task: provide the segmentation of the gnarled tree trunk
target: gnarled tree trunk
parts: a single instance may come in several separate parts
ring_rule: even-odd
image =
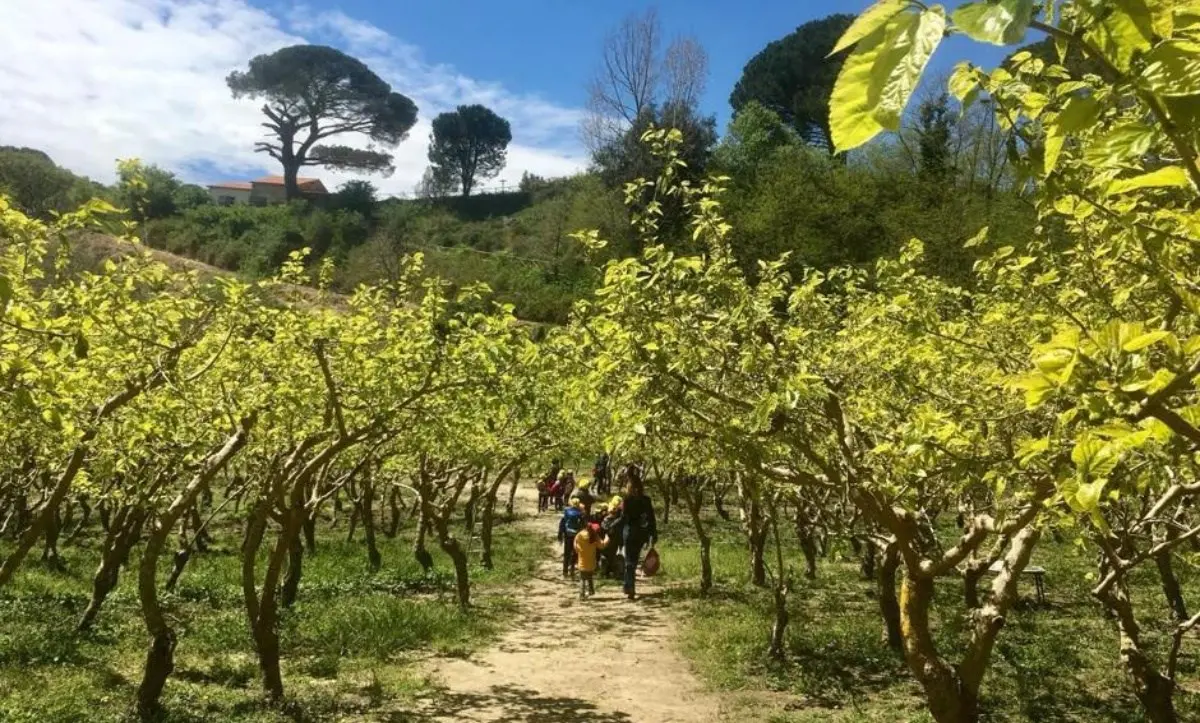
[[[1133,685],[1134,692],[1150,723],[1178,723],[1178,718],[1173,699],[1176,681],[1162,674],[1152,662],[1142,646],[1140,630],[1122,578],[1110,586],[1099,598],[1116,622],[1119,634],[1120,658],[1126,674]]]
[[[703,496],[702,490],[696,488],[697,480],[691,479],[684,482],[683,496],[686,503],[693,526],[696,533],[700,549],[701,576],[700,587],[702,593],[706,593],[713,587],[713,574],[711,560],[711,539],[701,517],[701,511]]]
[[[139,569],[139,599],[144,620],[151,639],[137,696],[139,714],[145,721],[157,717],[162,690],[174,667],[173,655],[177,639],[158,602],[157,579],[157,564],[170,531],[195,501],[201,490],[245,444],[256,417],[252,415],[241,421],[240,427],[220,449],[209,455],[202,465],[200,470],[156,520],[149,536]]]
[[[880,611],[883,622],[882,639],[891,650],[902,653],[904,649],[900,604],[896,594],[897,574],[900,563],[900,557],[894,545],[890,545],[884,550],[882,562],[877,568],[877,579]],[[874,546],[869,541],[868,545]]]
[[[90,629],[108,595],[118,584],[120,569],[127,561],[130,550],[140,535],[142,524],[145,518],[144,510],[131,506],[123,506],[117,512],[105,540],[101,561],[94,576],[91,599],[78,624],[77,629],[83,631]]]

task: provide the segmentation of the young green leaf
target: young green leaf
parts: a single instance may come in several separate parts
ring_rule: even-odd
[[[1190,185],[1190,179],[1185,169],[1180,166],[1171,165],[1161,168],[1151,172],[1128,178],[1115,180],[1105,189],[1105,195],[1113,195],[1126,193],[1136,190],[1148,188],[1179,187],[1185,188]]]
[[[1149,151],[1156,135],[1156,129],[1139,122],[1128,122],[1116,126],[1089,145],[1085,154],[1085,159],[1089,164],[1101,168],[1109,168],[1132,164]]]
[[[875,100],[872,92],[873,70],[888,49],[889,39],[909,26],[915,26],[918,18],[915,14],[905,13],[893,17],[887,26],[880,28],[859,42],[854,51],[845,61],[836,82],[830,98],[830,126],[832,139],[838,152],[843,152],[864,144],[884,129],[874,118]]]
[[[989,2],[982,0],[961,5],[953,13],[952,18],[954,26],[973,39],[982,42],[998,45],[1010,45],[1020,43],[1024,37],[1033,13],[1033,0],[1001,0],[997,2]]]
[[[1142,79],[1153,92],[1166,96],[1190,96],[1200,94],[1200,43],[1192,40],[1174,40],[1163,43],[1149,51],[1145,57],[1146,65],[1141,74]]]
[[[897,38],[895,52],[905,48],[902,58],[890,71],[880,93],[879,101],[873,116],[885,128],[898,131],[903,113],[913,93],[928,62],[940,43],[946,27],[945,10],[938,4],[919,14],[919,20],[908,33]]]
[[[1044,174],[1048,175],[1056,168],[1067,136],[1082,130],[1095,121],[1100,111],[1099,103],[1091,96],[1077,96],[1068,97],[1062,109],[1054,119],[1046,123],[1045,153],[1043,163]]]
[[[829,55],[834,55],[846,49],[874,33],[885,26],[891,18],[906,8],[909,4],[909,0],[880,0],[857,17],[842,36]]]
[[[1091,43],[1120,70],[1128,70],[1133,54],[1150,49],[1154,33],[1152,15],[1144,0],[1111,0],[1096,9],[1101,22],[1093,24],[1083,37]]]

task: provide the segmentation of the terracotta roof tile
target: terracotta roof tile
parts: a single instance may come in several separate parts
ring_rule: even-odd
[[[240,190],[248,191],[252,189],[252,184],[248,182],[220,182],[222,183],[211,184],[208,188],[217,189]]]
[[[283,176],[277,175],[269,175],[254,180],[253,183],[268,185],[277,185],[281,186],[285,184],[285,180]],[[319,179],[304,177],[297,177],[297,184],[302,187],[312,185],[322,185]]]

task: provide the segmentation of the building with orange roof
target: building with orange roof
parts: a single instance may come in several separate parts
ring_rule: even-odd
[[[234,181],[211,184],[208,188],[213,201],[220,205],[245,204],[259,206],[283,203],[287,200],[284,177],[280,175],[269,175],[250,181]],[[329,192],[320,180],[315,178],[297,177],[297,183],[303,196],[311,200],[320,200],[328,196]]]

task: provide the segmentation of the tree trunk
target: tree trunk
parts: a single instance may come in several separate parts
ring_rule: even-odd
[[[144,512],[129,506],[123,506],[116,514],[105,541],[101,561],[94,576],[91,599],[76,628],[81,632],[90,629],[109,593],[117,586],[121,567],[127,562],[129,552],[140,534]]]
[[[284,174],[285,198],[288,202],[302,198],[298,183],[298,176],[301,165],[301,159],[296,158],[293,154],[293,139],[289,137],[281,138],[282,156],[281,162],[283,166]]]
[[[208,552],[208,544],[212,540],[204,526],[200,512],[199,505],[194,505],[191,509],[190,516],[193,529],[193,545],[195,550],[201,553]]]
[[[751,530],[748,541],[750,552],[751,580],[752,584],[758,587],[766,587],[766,571],[764,555],[766,536],[765,530]]]
[[[663,512],[661,522],[662,526],[665,527],[669,525],[670,514],[672,505],[671,496],[668,489],[664,489],[663,500],[664,501],[663,508]]]
[[[731,520],[731,516],[727,509],[724,506],[724,494],[714,489],[714,506],[716,511],[721,518],[727,522]]]
[[[359,527],[359,519],[362,513],[362,507],[357,500],[350,505],[350,520],[347,525],[350,529],[346,531],[346,542],[350,543],[354,542],[354,533]]]
[[[368,555],[368,564],[370,572],[377,572],[381,567],[381,555],[377,546],[374,513],[374,495],[375,491],[373,479],[364,479],[360,514]]]
[[[481,544],[481,564],[485,569],[492,570],[493,566],[492,546],[496,499],[494,495],[488,495],[484,501],[481,516],[480,540]]]
[[[1162,588],[1168,604],[1171,610],[1173,620],[1178,623],[1185,621],[1189,618],[1179,582],[1173,570],[1172,553],[1169,549],[1154,556],[1154,561],[1158,571]]]
[[[811,534],[805,529],[799,537],[800,548],[805,559],[805,577],[810,580],[817,578],[817,563],[818,551],[816,543]]]
[[[87,527],[91,520],[92,508],[86,496],[79,498],[79,502],[81,509],[81,516],[68,538],[68,544],[75,541]]]
[[[384,534],[390,539],[394,538],[397,534],[399,530],[401,518],[401,508],[399,500],[399,489],[395,487],[391,487],[388,497],[388,503],[390,514],[388,526],[384,529]]]
[[[1174,707],[1173,699],[1175,681],[1164,675],[1155,667],[1142,647],[1140,637],[1140,630],[1122,578],[1109,587],[1100,599],[1117,624],[1119,636],[1120,658],[1126,673],[1133,685],[1135,695],[1151,723],[1178,723],[1178,717]]]
[[[702,492],[691,488],[692,482],[685,483],[688,487],[684,492],[684,497],[694,529],[696,533],[700,548],[701,577],[700,588],[702,593],[706,593],[712,588],[713,578],[711,559],[711,539],[706,530],[700,515],[702,502]]]
[[[315,530],[318,511],[314,510],[310,512],[306,510],[302,524],[303,533],[306,550],[310,556],[316,554],[317,546]]]
[[[257,589],[253,560],[261,543],[266,523],[265,518],[266,510],[261,511],[262,519],[257,524],[253,549],[244,551],[244,559],[251,560],[249,570],[243,567],[243,587],[245,592],[249,582],[248,596],[251,630],[258,658],[264,692],[269,700],[276,701],[282,699],[284,693],[281,673],[276,590],[285,560],[290,554],[299,532],[300,521],[294,505],[286,513],[274,547],[270,555],[260,594]]]
[[[177,641],[173,628],[167,627],[152,636],[151,643],[144,666],[143,677],[138,690],[138,709],[140,718],[145,721],[156,720],[159,716],[159,701],[166,681],[174,671],[173,654]]]
[[[986,561],[975,560],[966,566],[963,574],[964,592],[964,601],[968,609],[976,609],[980,607],[979,584],[987,570],[987,566]]]
[[[288,549],[288,559],[286,571],[280,593],[280,602],[284,608],[289,609],[293,606],[298,596],[298,589],[302,576],[304,551],[299,535],[290,542]]]
[[[508,499],[506,507],[506,519],[511,521],[515,516],[515,498],[519,483],[520,477],[520,473],[519,469],[514,469],[511,485],[509,489]]]
[[[876,578],[876,570],[878,550],[874,542],[868,539],[862,547],[862,557],[860,565],[860,570],[864,579],[870,580]]]
[[[98,514],[102,528],[106,533],[110,531],[110,526],[111,514],[108,505],[103,502],[98,504]]]
[[[932,578],[905,569],[901,587],[900,607],[905,657],[910,671],[922,686],[930,714],[937,723],[975,723],[978,719],[978,699],[969,691],[964,690],[956,670],[942,659],[936,649],[930,628],[929,613],[933,601],[934,585]]]
[[[425,512],[423,505],[419,505],[417,528],[417,534],[414,544],[414,557],[421,565],[426,576],[433,568],[433,559],[426,547],[426,541],[429,525],[429,520]]]
[[[42,561],[51,569],[55,571],[61,571],[65,569],[57,549],[57,544],[62,526],[62,519],[60,514],[58,510],[54,514],[50,515],[46,525],[45,538],[45,545],[42,556]]]
[[[169,527],[160,522],[151,534],[142,557],[139,578],[139,594],[143,614],[151,639],[144,666],[143,677],[138,690],[138,711],[144,721],[157,717],[162,690],[174,667],[173,654],[177,641],[176,635],[172,627],[168,625],[157,600],[156,579],[157,559],[164,546]]]
[[[176,553],[173,560],[173,568],[165,585],[165,590],[172,592],[174,591],[179,578],[184,570],[192,554],[191,547],[185,543]]]
[[[241,421],[239,430],[228,438],[223,446],[206,458],[200,470],[158,518],[153,526],[140,562],[138,591],[142,614],[151,640],[137,697],[138,714],[145,720],[157,717],[160,706],[159,701],[165,682],[173,671],[173,654],[176,644],[176,636],[159,605],[157,585],[157,563],[170,532],[181,517],[194,502],[200,491],[244,445],[256,417],[252,415]]]
[[[787,607],[787,601],[789,581],[784,565],[783,551],[778,528],[778,516],[774,513],[770,519],[770,529],[774,543],[775,559],[773,601],[775,616],[768,653],[773,658],[781,660],[785,657],[785,636],[789,618]],[[775,504],[781,504],[777,499]]]
[[[785,639],[786,629],[789,622],[789,614],[787,608],[787,594],[786,587],[782,581],[777,581],[773,594],[773,602],[775,618],[773,624],[768,652],[769,656],[775,659],[782,659],[785,655]]]
[[[470,607],[470,592],[468,563],[466,555],[457,539],[450,534],[447,521],[441,517],[437,517],[432,520],[438,533],[440,547],[451,559],[455,571],[457,599],[460,609],[465,610]]]
[[[896,592],[896,578],[900,562],[900,557],[894,546],[889,546],[884,552],[882,564],[878,568],[877,578],[880,610],[883,621],[882,639],[892,651],[903,653],[904,645],[901,624],[901,611]]]

